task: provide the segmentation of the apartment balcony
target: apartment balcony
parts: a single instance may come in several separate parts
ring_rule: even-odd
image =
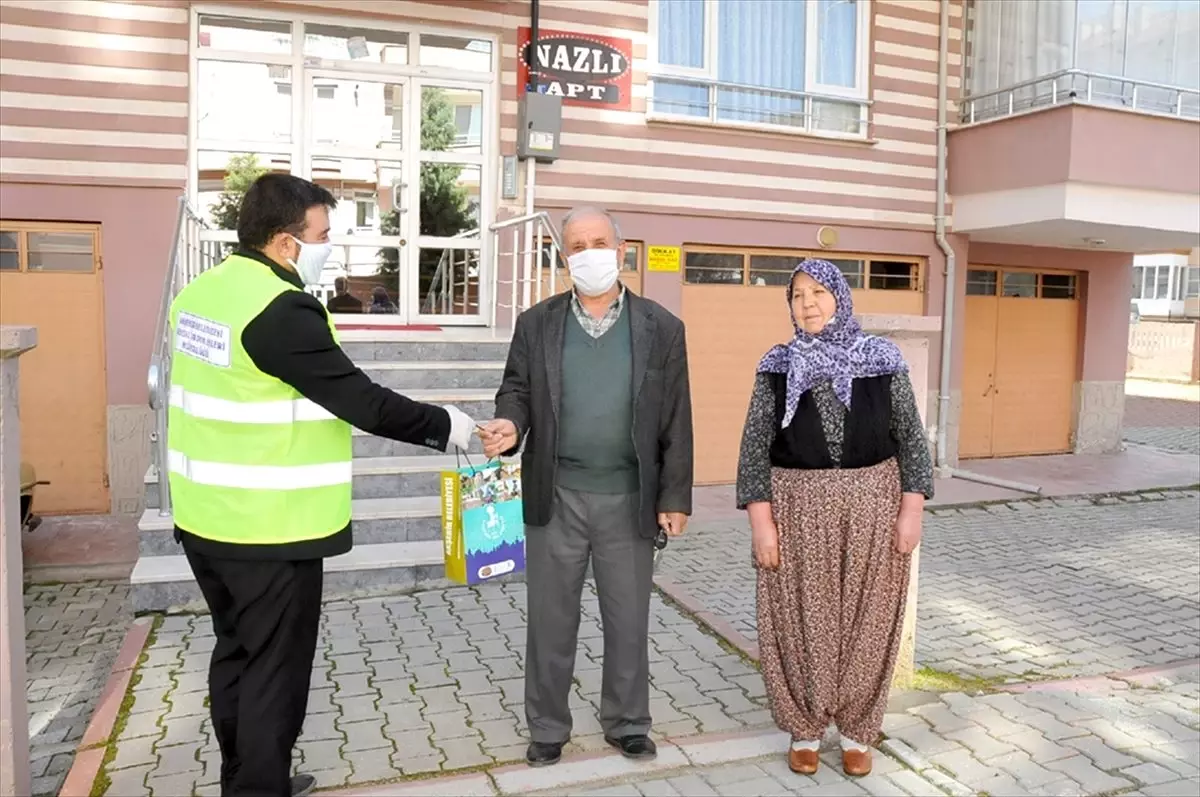
[[[954,200],[953,228],[978,241],[1072,248],[1092,248],[1132,252],[1152,252],[1191,248],[1200,243],[1200,91],[1066,70],[1052,75],[963,99],[959,126],[948,133],[949,188]]]

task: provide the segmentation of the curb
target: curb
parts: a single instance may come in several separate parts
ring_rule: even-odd
[[[976,794],[974,790],[951,777],[930,762],[905,743],[897,739],[886,738],[879,745],[880,750],[895,758],[911,770],[932,783],[953,797],[971,797]]]
[[[134,671],[153,626],[152,618],[136,618],[127,632],[83,737],[78,746],[74,760],[59,792],[59,797],[89,797],[102,768],[106,750]]]
[[[667,598],[676,603],[697,621],[713,633],[737,649],[747,658],[757,664],[759,660],[759,646],[734,628],[729,622],[709,611],[702,602],[694,597],[682,587],[666,576],[654,575],[653,583]]]
[[[1181,670],[1200,668],[1200,658],[1191,658],[1168,663],[1099,675],[1002,685],[995,687],[995,691],[1014,693],[1066,691],[1099,692],[1127,689],[1131,686],[1144,686],[1152,684],[1155,677],[1175,673]]]
[[[733,733],[714,733],[683,737],[659,737],[658,758],[648,762],[632,762],[614,751],[602,750],[564,756],[557,766],[545,768],[530,768],[525,763],[501,764],[477,772],[426,778],[422,777],[381,784],[318,792],[325,797],[490,797],[556,790],[574,791],[583,786],[595,787],[632,776],[663,776],[695,766],[713,766],[784,754],[790,741],[784,732],[772,729]]]

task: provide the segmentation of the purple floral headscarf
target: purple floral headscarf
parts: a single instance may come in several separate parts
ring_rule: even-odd
[[[828,289],[836,299],[836,312],[824,329],[815,335],[805,333],[792,312],[795,336],[789,344],[774,346],[762,359],[758,367],[758,373],[787,374],[786,409],[781,426],[785,427],[791,422],[801,395],[821,382],[830,381],[839,400],[849,409],[852,379],[907,372],[907,365],[899,349],[889,340],[865,333],[854,316],[850,288],[839,268],[828,260],[806,259],[798,264],[788,285],[787,296],[790,311],[795,276],[803,272]]]

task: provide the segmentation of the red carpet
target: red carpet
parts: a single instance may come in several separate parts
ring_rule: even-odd
[[[441,326],[426,324],[402,325],[403,326],[389,325],[352,324],[336,324],[336,329],[340,331],[442,331]]]

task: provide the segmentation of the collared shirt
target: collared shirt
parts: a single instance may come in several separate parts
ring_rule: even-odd
[[[621,288],[617,296],[604,314],[598,319],[592,316],[582,305],[576,292],[572,292],[571,306],[576,318],[585,332],[595,339],[599,338],[611,329],[620,317],[623,309],[626,291],[625,285],[621,284]]]

